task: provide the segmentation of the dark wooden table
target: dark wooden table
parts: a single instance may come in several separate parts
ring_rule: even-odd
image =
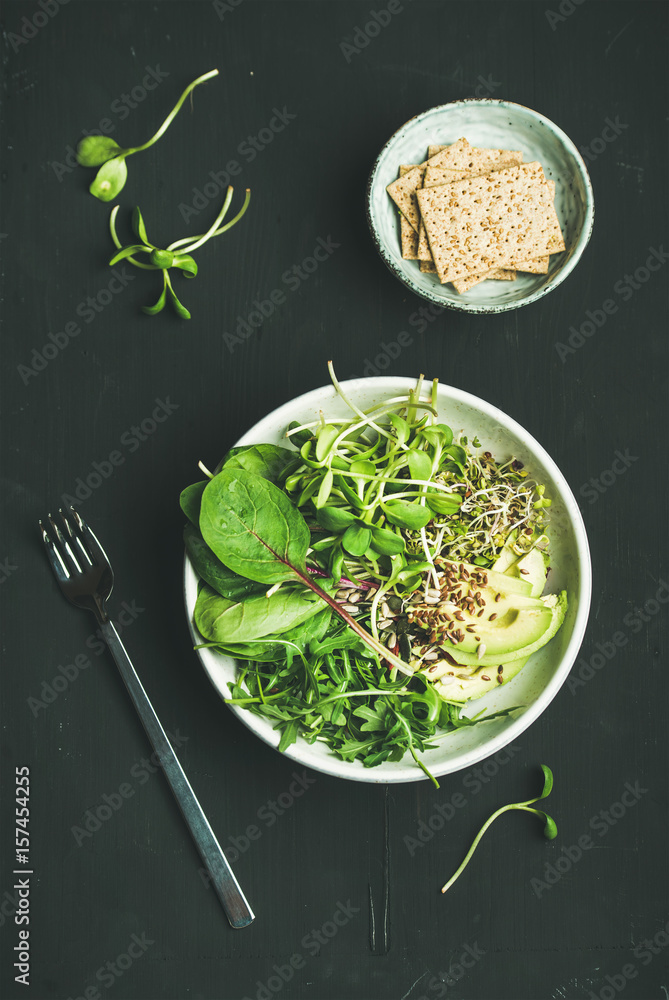
[[[669,603],[666,537],[667,257],[667,4],[658,2],[378,2],[15,2],[3,8],[2,234],[3,310],[2,470],[6,507],[0,550],[3,614],[2,996],[34,998],[408,1000],[459,997],[471,1000],[667,997],[667,672],[660,652]],[[568,685],[508,755],[442,781],[378,788],[305,772],[257,740],[222,704],[191,647],[182,602],[179,492],[259,417],[302,391],[324,384],[330,356],[341,376],[423,372],[481,396],[515,417],[550,451],[579,499],[592,547],[595,593],[587,635]],[[422,304],[391,276],[374,251],[364,218],[364,184],[378,149],[403,121],[432,106],[476,94],[530,105],[557,123],[584,152],[594,185],[597,212],[593,237],[578,268],[557,291],[527,309],[482,318],[448,311],[423,323],[415,314]],[[55,588],[36,531],[37,518],[73,495],[108,547],[118,579],[111,609],[123,614],[125,641],[188,773],[258,915],[252,927],[233,933],[198,872],[199,860],[92,618],[67,607]],[[226,184],[252,189],[251,209],[237,229],[200,251],[198,279],[178,285],[194,318],[146,318],[138,310],[155,292],[154,278],[122,265],[109,271],[108,208],[86,193],[93,173],[73,166],[73,150],[84,130],[101,130],[123,145],[145,141],[192,78],[216,66],[221,78],[200,88],[158,145],[131,159],[119,223],[127,237],[131,206],[139,204],[158,243],[203,230],[213,220]],[[551,765],[557,778],[551,801],[560,836],[549,845],[533,822],[508,815],[487,836],[466,876],[446,898],[438,893],[484,819],[499,805],[531,796],[541,761]],[[30,769],[30,876],[14,875],[14,769]],[[15,981],[17,954],[20,930],[29,930],[29,986]],[[243,335],[255,302],[267,313],[259,329]],[[325,243],[317,269],[302,263]],[[405,330],[410,344],[386,352]],[[447,809],[459,792],[466,805]]]

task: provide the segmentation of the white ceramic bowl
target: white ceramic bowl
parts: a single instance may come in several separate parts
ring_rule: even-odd
[[[477,434],[483,445],[499,460],[514,457],[522,461],[532,476],[544,484],[552,501],[550,526],[551,552],[550,592],[567,589],[568,609],[564,624],[547,646],[537,652],[513,680],[471,704],[466,714],[476,714],[484,708],[492,711],[523,705],[522,713],[452,733],[440,739],[438,749],[427,751],[422,759],[436,777],[467,768],[511,743],[543,713],[564,683],[581,645],[588,617],[591,593],[591,570],[588,545],[580,511],[566,481],[546,451],[527,431],[493,405],[458,389],[440,384],[438,388],[439,417],[457,433],[462,431],[471,439]],[[341,762],[323,742],[311,745],[300,739],[286,751],[286,756],[310,768],[338,777],[377,783],[416,781],[426,777],[408,754],[400,762],[386,762],[374,768],[366,768],[359,762]],[[318,419],[321,409],[326,416],[352,413],[330,385],[307,393],[279,407],[251,428],[236,444],[266,443],[285,444],[284,431],[292,419],[301,422]],[[404,377],[380,377],[343,382],[346,394],[362,408],[407,392],[415,385],[415,379]],[[207,648],[197,652],[216,690],[225,698],[236,671],[234,660]],[[269,745],[277,748],[280,737],[269,721],[242,708],[231,707],[240,720]],[[204,641],[191,622],[197,594],[198,578],[188,558],[185,562],[185,603],[194,644]]]
[[[433,108],[413,118],[399,129],[383,147],[372,169],[367,188],[367,217],[373,239],[380,255],[393,274],[418,295],[443,307],[474,313],[496,313],[514,309],[538,300],[558,286],[575,267],[589,241],[594,219],[594,202],[591,184],[584,162],[572,141],[549,119],[521,105],[494,99],[468,99]],[[551,256],[548,274],[542,275],[518,274],[515,281],[485,281],[459,295],[450,283],[441,285],[437,275],[420,272],[418,262],[402,259],[397,208],[385,189],[396,178],[399,164],[418,164],[426,158],[428,144],[451,144],[464,136],[472,146],[523,151],[524,162],[539,161],[547,178],[556,181],[555,205],[566,247],[564,252]]]

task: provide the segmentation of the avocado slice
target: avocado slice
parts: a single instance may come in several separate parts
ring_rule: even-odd
[[[545,586],[548,564],[548,560],[546,554],[538,548],[533,548],[526,554],[506,568],[503,575],[508,575],[510,579],[523,580],[531,585],[531,596],[538,597],[542,594]]]
[[[562,624],[567,606],[566,593],[563,592],[556,596],[555,602],[552,606],[553,618],[549,628],[540,641],[519,650],[517,659],[507,660],[488,661],[486,656],[480,661],[475,657],[466,657],[472,662],[468,665],[449,667],[454,676],[449,676],[447,670],[435,683],[435,688],[442,699],[454,704],[463,704],[468,701],[480,698],[501,684],[506,684],[516,676],[535,652],[550,640]],[[458,659],[463,659],[458,652]],[[498,680],[498,674],[503,680]]]
[[[463,704],[468,701],[482,697],[494,688],[506,683],[512,679],[522,668],[527,663],[527,659],[519,659],[503,665],[503,671],[498,675],[498,667],[480,667],[468,676],[459,676],[458,668],[452,668],[456,672],[452,678],[446,675],[435,683],[435,687],[442,700],[455,704]],[[498,682],[498,676],[503,679]]]
[[[519,558],[513,547],[517,538],[517,530],[514,530],[508,537],[502,549],[493,566],[493,570],[504,574]]]
[[[518,658],[510,655],[540,640],[552,623],[552,610],[539,601],[536,606],[523,607],[509,611],[495,622],[473,619],[476,623],[474,632],[465,632],[465,640],[453,645],[451,655],[458,660],[461,653],[475,654],[477,662],[481,662],[477,652],[481,646],[486,647],[484,657],[489,661],[491,657],[495,663],[501,662],[500,657]]]
[[[464,667],[496,667],[500,664],[504,664],[506,673],[507,664],[520,660],[525,660],[533,653],[544,646],[555,634],[563,622],[567,607],[566,591],[556,595],[550,595],[540,600],[544,607],[544,614],[548,616],[548,621],[542,620],[543,630],[537,637],[536,632],[538,625],[535,611],[518,611],[518,618],[509,626],[513,631],[507,638],[509,642],[506,650],[500,648],[500,642],[488,645],[482,631],[481,636],[482,642],[486,644],[486,653],[479,659],[477,653],[462,648],[464,642],[448,652],[456,662]],[[535,615],[534,620],[520,617],[524,615]]]

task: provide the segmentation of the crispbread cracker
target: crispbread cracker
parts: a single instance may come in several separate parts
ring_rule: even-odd
[[[488,279],[510,281],[516,280],[517,275],[515,270],[497,268],[481,274],[455,279],[452,283],[459,294],[464,293],[476,284]]]
[[[422,186],[425,164],[414,167],[414,168],[398,178],[387,186],[386,190],[416,233],[419,229],[420,217],[415,195],[416,189]]]
[[[417,255],[417,259],[424,261],[432,261],[432,255],[429,246],[424,224],[421,218],[418,234]],[[440,171],[444,179],[439,183],[448,183],[464,179],[468,176],[467,172],[458,170],[451,170],[443,166]],[[424,182],[423,177],[423,186],[426,186]]]
[[[416,190],[422,186],[424,174],[428,160],[413,169],[389,184],[386,189],[397,206],[416,232],[419,232],[420,216],[415,194]],[[462,138],[436,155],[440,155],[450,149],[456,150],[463,156],[470,147],[466,138]]]
[[[498,267],[515,268],[517,263],[565,249],[559,224],[542,169],[538,161],[498,170],[487,175],[416,191],[416,196],[425,225],[434,261],[442,283]]]
[[[417,259],[418,241],[418,235],[404,215],[400,212],[400,228],[402,255],[403,259],[409,259],[413,260]],[[401,165],[399,168],[399,176],[402,177],[411,170],[414,169],[414,165]]]
[[[550,257],[549,255],[545,255],[531,260],[520,261],[516,263],[516,270],[526,273],[539,274],[544,274],[548,272]],[[551,180],[546,182],[545,189],[542,189],[542,196],[546,199],[554,200],[555,192],[555,182]],[[489,273],[483,277],[491,277]],[[456,288],[459,292],[461,289],[456,286]]]
[[[423,180],[423,187],[430,187],[462,180],[470,177],[483,175],[521,163],[523,158],[522,152],[518,152],[471,147],[467,154],[475,165],[470,169],[457,169],[448,165],[452,162],[462,162],[465,151],[455,150],[450,155],[448,146],[441,154],[436,154],[427,164]],[[424,224],[421,219],[417,255],[419,260],[428,260],[432,259]],[[499,153],[504,153],[506,158],[500,158]]]
[[[472,176],[479,176],[523,162],[523,152],[506,150],[471,147],[467,150],[448,147],[440,153],[437,154],[427,162],[424,181],[426,187],[450,182]],[[453,170],[461,172],[461,176],[452,177]]]
[[[545,255],[532,260],[520,261],[516,263],[516,269],[521,272],[535,274],[544,274],[548,272],[550,258],[549,255]]]

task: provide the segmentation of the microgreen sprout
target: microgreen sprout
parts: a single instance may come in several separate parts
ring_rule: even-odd
[[[233,188],[229,187],[222,207],[217,217],[205,234],[193,237],[183,238],[172,243],[164,250],[157,247],[149,241],[140,208],[136,207],[133,213],[132,224],[135,234],[141,242],[122,247],[116,229],[116,217],[120,206],[115,206],[111,213],[109,225],[111,237],[118,251],[109,262],[111,266],[123,260],[143,270],[161,271],[163,276],[163,288],[158,300],[152,305],[142,307],[142,311],[149,315],[155,315],[163,310],[168,296],[175,311],[181,318],[190,319],[191,315],[179,300],[172,285],[169,270],[175,268],[183,272],[185,277],[192,278],[198,274],[197,265],[191,254],[193,250],[197,249],[210,239],[222,234],[234,226],[247,210],[250,199],[250,190],[246,189],[246,195],[242,207],[235,217],[223,226],[220,225],[229,208],[232,198]],[[143,262],[136,259],[134,255],[142,253],[148,256],[148,262]]]
[[[544,784],[542,792],[538,797],[523,802],[510,804],[502,807],[492,814],[480,830],[461,865],[454,874],[442,888],[440,892],[444,893],[450,888],[467,866],[483,835],[494,820],[505,812],[513,810],[520,810],[535,814],[544,822],[544,836],[551,841],[557,836],[557,827],[555,821],[545,812],[530,807],[534,804],[547,797],[551,792],[553,785],[553,775],[548,765],[541,765],[544,777]]]
[[[147,149],[161,138],[177,114],[186,99],[196,86],[218,75],[219,70],[215,69],[197,78],[185,89],[177,103],[158,130],[147,142],[136,147],[123,148],[110,137],[102,135],[90,135],[81,140],[77,148],[77,162],[83,166],[100,168],[89,189],[94,196],[104,202],[112,201],[124,186],[127,178],[126,160],[128,156]]]

